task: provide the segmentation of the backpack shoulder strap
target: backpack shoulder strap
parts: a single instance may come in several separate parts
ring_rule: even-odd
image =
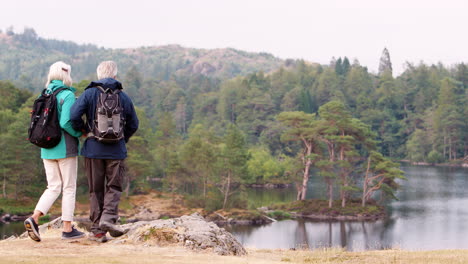
[[[101,87],[103,86],[95,86],[103,93],[117,94],[121,92],[121,90],[119,89],[111,90],[113,89],[107,88],[108,89]]]
[[[109,89],[106,89],[101,86],[96,86],[94,87],[98,88],[99,91],[103,93],[107,93]]]
[[[62,87],[64,88],[60,88],[56,90],[52,93],[53,96],[57,96],[60,92],[64,90],[68,90],[68,88]]]
[[[61,91],[66,90],[70,90],[67,88],[60,88],[58,89],[53,92],[53,96],[56,97]],[[63,105],[64,101],[62,98],[58,103],[61,105]]]

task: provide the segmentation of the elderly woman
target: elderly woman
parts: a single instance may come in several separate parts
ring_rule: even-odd
[[[70,109],[75,101],[75,88],[71,87],[72,83],[71,74],[71,66],[61,61],[51,64],[46,84],[46,93],[52,93],[58,89],[65,88],[56,95],[57,104],[57,113],[62,131],[61,141],[55,147],[49,148],[41,148],[41,158],[43,159],[47,180],[47,188],[42,195],[39,200],[32,216],[25,220],[24,224],[30,238],[37,242],[41,241],[38,225],[39,217],[45,215],[62,192],[62,214],[61,218],[63,225],[62,239],[74,239],[83,237],[84,233],[77,230],[72,224],[75,206],[76,187],[77,177],[78,145],[78,139],[82,133],[73,129],[70,120]]]

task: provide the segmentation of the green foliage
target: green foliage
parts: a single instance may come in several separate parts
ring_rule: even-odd
[[[250,158],[247,163],[247,169],[249,177],[246,181],[246,183],[254,183],[273,182],[275,178],[279,178],[283,176],[285,170],[283,162],[279,161],[279,159],[272,156],[266,149],[260,147],[249,150],[250,154]]]
[[[435,150],[431,150],[433,151],[430,151],[427,158],[427,162],[435,164],[436,163],[440,163],[444,161],[444,159],[442,155],[438,152]]]
[[[12,83],[8,81],[0,80],[0,110],[5,110],[7,109],[16,112],[20,107],[28,98],[32,96],[31,92],[21,89],[17,89]]]
[[[398,188],[399,186],[396,181],[399,179],[401,180],[405,180],[404,173],[399,168],[399,164],[391,161],[391,160],[385,157],[380,153],[375,151],[371,151],[368,158],[366,170],[364,178],[363,183],[362,206],[365,206],[367,201],[370,199],[375,192],[380,191],[385,195],[391,198],[396,199],[394,193]]]
[[[4,212],[0,212],[0,214],[7,213],[11,214],[12,215],[25,215],[29,214],[34,210],[35,204],[31,203],[30,201],[22,200],[15,200],[3,198],[0,198],[0,209]]]
[[[235,125],[232,124],[228,126],[221,151],[219,167],[220,169],[219,176],[215,181],[222,187],[219,189],[224,196],[223,209],[227,207],[228,198],[234,193],[236,185],[245,181],[248,175],[247,170],[247,162],[249,159],[249,155],[246,148],[245,138],[244,135]]]
[[[432,144],[427,137],[425,132],[424,131],[420,129],[416,129],[413,133],[408,141],[407,140],[406,147],[409,159],[412,161],[418,162],[422,162],[426,161],[426,158],[431,148],[431,144]]]
[[[282,220],[291,219],[291,215],[290,213],[279,210],[274,210],[276,211],[270,212],[267,214],[268,216],[277,220]]]
[[[359,201],[351,200],[346,208],[341,207],[340,203],[337,201],[334,202],[331,207],[328,206],[328,202],[324,200],[312,199],[311,200],[301,201],[297,201],[271,206],[271,209],[279,211],[294,212],[300,213],[304,215],[316,214],[325,215],[330,217],[345,216],[376,216],[380,215],[385,214],[384,207],[372,204],[362,207]]]

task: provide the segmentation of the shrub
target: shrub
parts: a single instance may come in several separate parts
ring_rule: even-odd
[[[438,151],[434,150],[430,151],[432,152],[429,152],[427,159],[429,163],[442,163],[444,161],[443,157]]]
[[[286,212],[277,210],[277,211],[270,212],[269,211],[268,216],[277,220],[291,219],[291,214]]]

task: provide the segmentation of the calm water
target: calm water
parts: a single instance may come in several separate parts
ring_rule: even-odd
[[[21,234],[26,231],[25,230],[24,227],[23,222],[11,222],[13,223],[4,224],[0,223],[0,239],[4,239],[9,237],[9,236],[17,234]]]
[[[389,219],[372,222],[348,222],[344,221],[320,222],[305,220],[292,220],[280,221],[262,226],[253,226],[232,227],[228,228],[244,246],[256,248],[293,248],[304,247],[308,248],[329,247],[343,247],[349,250],[356,251],[375,249],[398,248],[410,250],[451,249],[468,249],[468,169],[463,168],[430,167],[422,166],[402,166],[408,180],[401,183],[403,188],[397,192],[398,201],[394,201],[388,204]],[[251,190],[259,198],[257,202],[266,205],[275,199],[275,190]],[[323,195],[324,185],[314,179],[311,183],[309,191],[313,197]],[[285,199],[292,200],[294,196],[285,195],[285,190],[280,190],[277,195],[277,200]]]

